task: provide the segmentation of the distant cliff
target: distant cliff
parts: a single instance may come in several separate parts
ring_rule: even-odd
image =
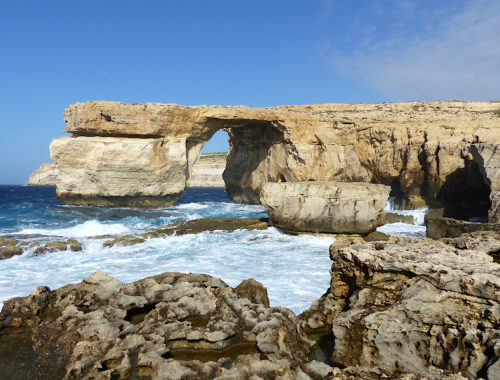
[[[45,163],[40,166],[40,168],[33,172],[29,178],[27,185],[38,186],[56,186],[58,170],[55,163]]]

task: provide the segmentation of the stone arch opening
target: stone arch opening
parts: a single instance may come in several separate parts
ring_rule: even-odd
[[[216,188],[225,186],[222,176],[223,171],[225,170],[227,157],[229,149],[229,137],[227,131],[223,129],[220,129],[207,141],[201,144],[201,152],[198,159],[194,153],[192,157],[197,159],[192,164],[192,169],[187,178],[187,183],[188,187],[211,187]],[[187,148],[188,155],[189,157],[189,151]]]
[[[448,175],[436,198],[445,205],[443,216],[463,220],[484,221],[488,221],[488,212],[491,207],[491,202],[490,198],[491,190],[490,182],[485,173],[484,162],[480,154],[475,154],[471,147],[469,156],[464,159],[465,163],[464,167],[456,170]]]
[[[222,175],[226,190],[229,196],[234,200],[241,203],[260,204],[258,184],[269,181],[276,181],[285,180],[283,173],[276,172],[276,177],[269,173],[275,172],[268,166],[273,165],[268,159],[271,150],[284,140],[283,133],[279,127],[279,123],[272,121],[248,119],[229,119],[209,118],[205,124],[210,132],[201,139],[186,140],[186,150],[188,166],[187,176],[189,181],[195,168],[205,144],[221,130],[227,132],[229,151],[227,156],[225,168]],[[264,172],[267,178],[260,178]]]

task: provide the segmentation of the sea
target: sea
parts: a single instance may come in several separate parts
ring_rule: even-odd
[[[205,273],[219,278],[232,287],[237,286],[243,279],[254,278],[267,288],[271,305],[287,307],[297,314],[309,308],[312,302],[323,295],[329,287],[331,261],[329,257],[329,246],[336,240],[332,237],[311,235],[290,235],[273,226],[265,230],[218,231],[151,239],[137,245],[104,247],[104,239],[95,238],[104,235],[123,235],[139,233],[177,221],[220,217],[243,218],[268,217],[264,206],[237,204],[228,197],[224,188],[189,188],[174,206],[150,210],[75,206],[64,205],[56,197],[54,187],[10,186],[2,185],[0,189],[0,234],[20,238],[27,235],[48,242],[62,238],[75,238],[83,244],[82,252],[64,251],[34,255],[35,248],[28,249],[21,255],[0,261],[0,309],[5,300],[19,296],[27,296],[39,286],[46,286],[55,289],[69,283],[78,283],[99,269],[125,283],[165,272]],[[394,223],[381,226],[378,230],[391,235],[419,237],[425,236],[424,215],[429,210],[394,211],[393,200],[389,199],[385,210],[414,216],[415,224]]]

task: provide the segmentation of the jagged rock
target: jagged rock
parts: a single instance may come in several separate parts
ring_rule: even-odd
[[[330,253],[332,260],[330,288],[326,295],[314,303],[311,308],[299,316],[301,328],[308,334],[323,337],[317,340],[334,365],[377,367],[382,373],[423,372],[432,366],[463,375],[469,378],[494,378],[500,359],[500,265],[494,263],[490,254],[498,251],[500,244],[500,233],[480,232],[441,242],[428,239],[409,239],[398,244],[387,242],[356,244],[350,246],[332,245]]]
[[[203,232],[222,230],[227,231],[234,231],[239,229],[254,230],[261,230],[269,228],[269,223],[267,218],[204,218],[185,221],[180,221],[167,225],[136,235],[127,235],[115,237],[104,242],[104,247],[111,247],[115,245],[133,245],[143,243],[146,239],[159,238],[175,235],[179,236],[187,234],[195,234]],[[97,238],[108,238],[106,236]]]
[[[261,192],[261,203],[266,206],[272,224],[286,230],[337,233],[369,233],[384,223],[385,214],[383,210],[391,189],[387,186],[363,183],[341,183],[321,181],[322,182],[278,183],[268,183],[263,186]]]
[[[221,281],[207,275],[168,273],[151,277],[129,284],[123,283],[101,272],[97,272],[79,284],[65,286],[54,291],[41,286],[28,297],[13,299],[5,302],[0,317],[0,378],[102,379],[107,378],[120,379],[137,378],[186,379],[213,378],[227,379],[259,377],[266,378],[300,378],[305,375],[301,370],[310,344],[297,333],[294,314],[286,308],[264,306],[238,296],[237,292]]]
[[[23,252],[22,248],[18,246],[10,245],[6,245],[8,246],[1,246],[0,249],[0,260],[10,258],[17,255],[21,255]]]
[[[394,213],[389,213],[387,212],[385,216],[385,224],[395,223],[399,222],[401,223],[414,224],[414,217],[411,215],[405,215]]]
[[[51,145],[52,158],[61,172],[57,194],[64,202],[84,204],[88,203],[138,205],[171,204],[187,186],[202,145],[218,130],[224,129],[229,133],[230,150],[223,176],[229,195],[238,202],[258,203],[260,188],[267,182],[294,182],[323,180],[349,182],[374,182],[389,185],[411,198],[449,203],[464,195],[481,194],[488,198],[488,187],[482,176],[482,168],[469,164],[472,158],[467,151],[471,144],[499,142],[500,119],[493,110],[500,109],[500,103],[484,103],[448,101],[375,104],[333,104],[263,108],[206,106],[186,107],[157,104],[125,104],[113,102],[90,102],[71,105],[65,112],[66,129],[73,137],[58,139]]]
[[[374,231],[364,237],[364,241],[368,242],[375,241],[386,241],[390,240],[390,236],[384,233],[378,231]]]
[[[427,213],[425,217],[426,233],[427,237],[434,239],[449,238],[453,238],[458,237],[464,233],[468,233],[478,231],[500,231],[500,223],[488,223],[472,222],[443,217],[443,209],[438,209]]]
[[[56,186],[57,180],[58,170],[56,164],[52,163],[46,163],[41,165],[39,169],[32,173],[28,180],[27,185],[36,186]]]
[[[252,278],[247,280],[242,281],[234,290],[236,294],[240,297],[244,297],[248,299],[252,302],[264,305],[266,307],[270,306],[267,290],[261,283]]]
[[[72,252],[82,251],[82,244],[74,239],[69,239],[64,241],[56,241],[47,243],[39,246],[35,249],[34,254],[36,255],[61,251],[71,250]]]

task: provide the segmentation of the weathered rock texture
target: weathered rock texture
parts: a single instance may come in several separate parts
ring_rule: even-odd
[[[68,285],[54,291],[42,286],[27,297],[8,300],[0,314],[0,379],[181,379],[185,380],[212,379],[283,379],[306,380],[310,379],[371,380],[383,378],[388,373],[375,366],[337,368],[307,357],[312,342],[297,329],[297,318],[288,308],[270,307],[266,289],[254,279],[245,280],[234,290],[218,279],[206,275],[166,273],[129,284],[122,283],[101,272],[97,272],[79,284]],[[464,379],[431,366],[416,373],[389,373],[391,379],[420,380]]]
[[[267,183],[262,187],[260,200],[267,208],[271,222],[277,226],[292,231],[304,231],[334,233],[369,233],[384,223],[385,217],[384,209],[391,187],[377,184],[315,181],[313,182],[279,183]]]
[[[500,234],[491,232],[477,232],[454,239],[446,239],[441,242],[428,239],[402,240],[398,244],[391,242],[377,242],[346,246],[333,244],[330,253],[333,263],[331,270],[331,285],[328,293],[300,316],[303,330],[311,334],[323,334],[323,339],[319,340],[333,364],[345,366],[376,366],[386,374],[410,371],[421,372],[432,366],[460,373],[466,377],[496,379],[500,377],[500,265],[494,263],[492,258],[500,249]]]
[[[52,163],[46,163],[41,165],[39,169],[32,173],[28,180],[27,185],[36,186],[56,186],[57,180],[58,170],[56,164]]]
[[[128,284],[122,283],[101,272],[97,272],[79,284],[66,286],[54,291],[42,286],[26,298],[16,298],[6,302],[0,316],[0,379],[127,379],[131,378],[152,379],[241,379],[256,376],[263,378],[309,378],[301,369],[305,361],[309,345],[297,332],[294,314],[286,308],[270,307],[266,290],[256,281],[245,281],[234,290],[221,281],[206,275],[167,273]]]
[[[226,160],[227,154],[223,153],[210,153],[206,154],[201,154],[199,160],[194,164],[191,179],[189,186],[194,187],[225,187],[225,184],[222,175],[226,165]],[[41,165],[39,169],[32,173],[26,185],[37,186],[57,186],[57,176],[59,171],[55,163],[47,163]]]
[[[476,202],[484,213],[489,207],[490,189],[481,167],[470,161],[478,162],[468,153],[473,143],[496,145],[500,139],[500,103],[448,102],[375,104],[333,104],[263,108],[206,106],[186,107],[158,104],[125,104],[113,102],[90,102],[73,104],[65,110],[66,130],[74,136],[55,140],[51,146],[51,155],[60,172],[57,194],[63,201],[73,203],[119,203],[143,205],[161,203],[168,204],[174,201],[188,185],[194,164],[204,143],[220,128],[229,131],[230,151],[224,177],[228,192],[234,200],[258,204],[260,187],[267,182],[296,182],[312,180],[383,183],[410,197],[419,197],[428,202],[461,203],[465,211],[477,209]],[[458,210],[456,206],[449,208],[450,212]]]

